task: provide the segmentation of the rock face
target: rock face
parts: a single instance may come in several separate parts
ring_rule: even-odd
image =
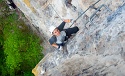
[[[104,7],[100,9],[100,11],[96,13],[93,17],[91,15],[97,10],[91,9],[89,9],[86,13],[87,16],[81,16],[77,23],[72,26],[77,26],[81,29],[80,30],[73,38],[69,39],[67,45],[64,47],[67,49],[67,53],[65,49],[64,52],[60,51],[57,50],[48,45],[46,41],[47,41],[50,36],[51,36],[48,30],[48,27],[52,25],[57,26],[62,22],[62,19],[69,18],[76,20],[75,19],[92,4],[96,2],[96,0],[44,0],[14,0],[15,4],[22,10],[27,18],[32,22],[34,26],[38,27],[41,34],[40,35],[44,36],[45,42],[46,50],[51,52],[46,53],[46,55],[36,66],[32,71],[36,76],[125,76],[125,47],[125,13],[125,7],[124,0],[102,0],[94,6],[97,8],[101,6],[103,4],[105,5],[110,9],[108,10]],[[70,23],[65,26],[68,27],[72,24]],[[92,17],[92,20],[93,21],[88,21],[91,20],[91,19],[88,18]]]

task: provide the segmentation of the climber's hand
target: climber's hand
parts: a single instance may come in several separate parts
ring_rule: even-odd
[[[61,52],[63,50],[63,46],[58,46],[58,48]]]
[[[67,23],[71,22],[71,19],[66,19],[63,21]]]

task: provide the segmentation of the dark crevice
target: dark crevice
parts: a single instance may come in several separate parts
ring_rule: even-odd
[[[65,0],[66,7],[70,8],[72,11],[76,11],[76,7],[75,6],[71,4],[72,0]]]

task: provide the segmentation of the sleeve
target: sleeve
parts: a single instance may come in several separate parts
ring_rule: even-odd
[[[56,36],[52,36],[49,40],[49,42],[51,45],[57,41]]]
[[[64,20],[57,28],[61,31],[62,31],[65,25],[65,24]]]

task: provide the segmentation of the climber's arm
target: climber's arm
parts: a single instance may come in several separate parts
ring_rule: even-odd
[[[49,39],[49,43],[54,47],[60,50],[63,50],[63,46],[56,44],[56,38],[57,37],[53,36]]]
[[[53,47],[58,48],[59,46],[55,43],[52,44]]]
[[[63,21],[58,27],[57,27],[59,31],[62,31],[64,27],[66,22]]]
[[[72,20],[68,19],[65,19],[57,28],[61,31],[62,31],[65,25],[65,23],[68,23]]]
[[[56,44],[57,38],[56,40],[56,36],[53,35],[49,40],[49,42],[53,47],[58,48],[58,45]]]

